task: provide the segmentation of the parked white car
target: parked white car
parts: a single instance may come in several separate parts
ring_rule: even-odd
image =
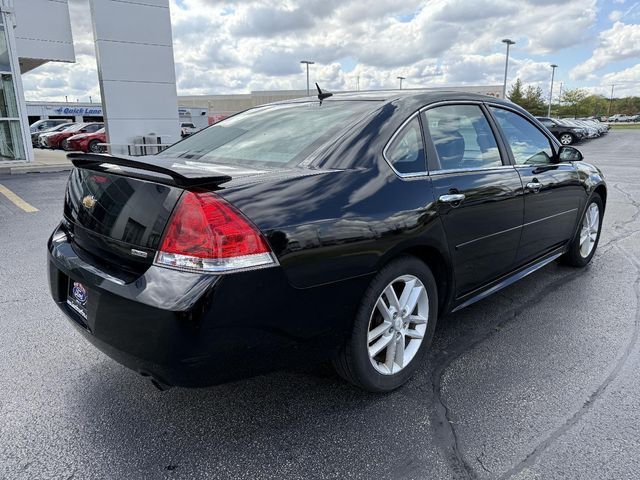
[[[181,136],[182,138],[187,137],[197,132],[198,130],[194,123],[190,122],[181,122],[180,127]]]

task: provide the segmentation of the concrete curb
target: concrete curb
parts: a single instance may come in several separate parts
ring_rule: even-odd
[[[40,173],[58,172],[69,171],[74,167],[70,164],[63,164],[61,165],[42,165],[24,166],[8,167],[0,170],[0,174],[4,173],[13,174]]]

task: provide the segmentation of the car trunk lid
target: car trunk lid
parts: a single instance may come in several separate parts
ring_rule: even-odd
[[[249,177],[262,177],[268,172],[238,167],[207,165],[203,166],[178,159],[154,157],[147,158],[121,157],[99,154],[78,154],[68,155],[76,168],[71,172],[65,197],[63,223],[80,255],[85,255],[94,264],[113,274],[134,278],[148,268],[153,261],[165,228],[177,203],[185,190],[217,190],[225,183]]]

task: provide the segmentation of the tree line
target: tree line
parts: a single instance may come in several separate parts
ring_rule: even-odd
[[[610,99],[602,95],[590,94],[584,89],[577,88],[563,90],[559,99],[554,93],[554,101],[550,112],[553,117],[599,117],[619,114],[634,115],[640,113],[640,97],[636,96]],[[542,88],[529,85],[525,87],[519,78],[510,87],[507,97],[513,102],[524,108],[533,115],[540,116],[546,116],[548,108],[548,97],[544,98]]]

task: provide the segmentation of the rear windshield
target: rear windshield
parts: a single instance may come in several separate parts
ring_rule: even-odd
[[[332,101],[319,105],[318,101],[293,104],[272,105],[249,110],[222,121],[166,149],[160,155],[193,159],[208,163],[218,163],[280,166],[298,164],[320,146],[379,105],[377,102],[359,101]]]

